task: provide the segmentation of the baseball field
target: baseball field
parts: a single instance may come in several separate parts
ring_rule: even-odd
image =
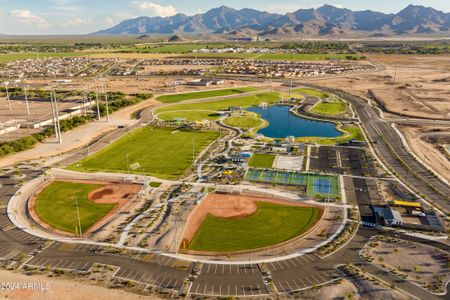
[[[314,226],[320,218],[321,212],[319,208],[297,204],[290,204],[280,200],[249,196],[210,194],[199,207],[197,207],[187,225],[187,229],[184,236],[186,242],[182,246],[189,250],[213,252],[231,252],[255,249],[275,245],[292,239],[304,233]]]
[[[87,195],[91,192],[101,187],[101,185],[95,184],[89,184],[70,182],[57,182],[52,183],[39,194],[36,200],[34,209],[40,220],[55,228],[66,232],[75,233],[78,231],[77,200],[81,226],[83,232],[107,214],[114,208],[115,204],[99,204],[89,200]]]

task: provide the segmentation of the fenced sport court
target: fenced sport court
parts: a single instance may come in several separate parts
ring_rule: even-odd
[[[303,186],[307,186],[307,196],[312,197],[318,196],[323,197],[337,198],[340,194],[338,180],[337,176],[318,175],[295,172],[278,171],[272,170],[249,169],[245,176],[245,180],[255,182],[285,185]]]

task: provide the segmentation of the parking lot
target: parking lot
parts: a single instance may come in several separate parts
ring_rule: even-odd
[[[253,296],[268,295],[268,290],[263,280],[262,274],[257,264],[239,265],[202,264],[199,276],[194,281],[188,293],[196,295],[219,296]]]
[[[268,263],[267,266],[272,276],[274,285],[278,293],[287,293],[302,290],[323,284],[341,277],[340,273],[333,268],[325,267],[320,267],[319,257],[313,254],[307,254],[290,259],[277,262]]]
[[[315,172],[332,173],[339,173],[339,168],[337,164],[337,155],[335,147],[327,146],[322,146],[318,148],[313,148],[312,155],[313,155],[310,159],[310,169]]]

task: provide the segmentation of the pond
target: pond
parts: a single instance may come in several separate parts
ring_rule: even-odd
[[[303,118],[295,115],[290,112],[290,107],[283,105],[274,105],[266,108],[258,107],[252,107],[247,109],[248,111],[256,113],[269,122],[268,126],[258,131],[258,133],[262,134],[267,137],[274,138],[285,138],[289,136],[300,137],[316,137],[333,138],[341,136],[341,132],[337,130],[335,124],[331,122],[317,121]]]

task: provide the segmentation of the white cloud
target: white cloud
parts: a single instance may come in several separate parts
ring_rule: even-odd
[[[169,5],[165,6],[157,3],[145,1],[134,1],[130,4],[135,8],[144,11],[150,15],[151,16],[155,16],[166,17],[175,15],[177,12],[175,7],[171,5]]]
[[[80,26],[85,26],[91,24],[92,22],[93,21],[79,18],[76,18],[69,20],[64,23],[63,22],[63,26],[71,26],[75,27]]]
[[[42,29],[48,28],[51,25],[46,20],[41,17],[37,15],[32,14],[32,12],[28,10],[15,10],[11,11],[11,16],[16,19],[21,23],[26,25],[30,25],[37,26],[37,28]]]

